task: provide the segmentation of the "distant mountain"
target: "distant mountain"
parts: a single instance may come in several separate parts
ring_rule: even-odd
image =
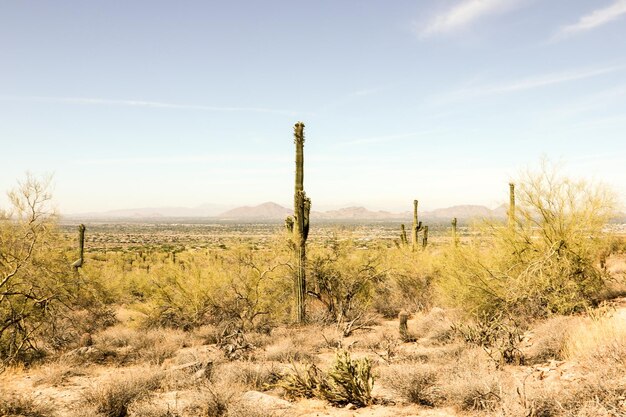
[[[336,210],[332,210],[324,212],[312,212],[311,217],[315,219],[340,219],[363,220],[392,219],[407,218],[407,213],[393,213],[385,211],[371,211],[363,207],[347,207]]]
[[[281,220],[288,216],[293,214],[293,210],[273,202],[266,202],[255,206],[243,206],[223,211],[228,208],[222,205],[206,204],[192,208],[182,207],[166,207],[113,210],[104,212],[75,214],[64,216],[71,219],[131,219],[154,218],[208,218],[230,220]],[[420,219],[426,221],[447,221],[455,217],[460,220],[466,220],[478,218],[506,218],[507,206],[503,205],[493,210],[481,205],[459,205],[451,207],[420,212]],[[399,220],[410,221],[412,217],[412,211],[397,213],[386,211],[373,211],[361,206],[353,206],[334,210],[324,211],[312,211],[311,218],[319,220]]]
[[[459,219],[486,218],[491,217],[500,217],[498,209],[492,210],[484,206],[478,205],[458,205],[447,208],[438,209],[428,212],[424,212],[422,216],[426,218],[445,219],[451,219],[455,217]]]
[[[209,217],[214,216],[224,211],[228,206],[216,204],[204,204],[199,206],[191,208],[187,207],[153,207],[126,209],[122,209],[99,212],[81,213],[65,215],[64,217],[71,218],[91,218],[108,219],[137,218],[151,218],[174,217]]]
[[[263,219],[268,220],[283,219],[293,214],[293,210],[288,209],[278,204],[271,202],[267,202],[256,206],[245,206],[232,209],[220,214],[217,218],[224,219]]]

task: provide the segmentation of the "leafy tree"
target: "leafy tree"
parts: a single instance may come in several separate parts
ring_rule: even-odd
[[[570,313],[581,309],[597,300],[605,285],[605,275],[596,263],[606,241],[604,227],[614,210],[614,196],[605,186],[562,176],[554,166],[544,162],[538,172],[527,171],[518,182],[517,204],[514,222],[508,226],[501,222],[489,222],[481,228],[476,239],[467,246],[451,249],[442,268],[444,274],[441,284],[448,299],[468,312],[494,314],[500,311],[534,317],[554,313]]]

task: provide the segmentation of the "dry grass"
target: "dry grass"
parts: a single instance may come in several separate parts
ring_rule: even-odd
[[[583,322],[573,329],[565,344],[564,351],[566,358],[583,362],[592,366],[597,365],[612,366],[626,366],[626,315],[622,314],[597,318],[598,319],[587,318]]]
[[[55,415],[53,408],[49,405],[35,399],[30,395],[26,393],[22,393],[10,392],[0,389],[0,416],[25,417],[51,417]]]
[[[237,386],[246,389],[264,391],[272,388],[280,378],[282,373],[282,369],[271,363],[255,363],[244,361],[238,361],[220,364],[215,372],[217,381],[230,386]]]
[[[531,330],[531,345],[524,349],[524,354],[528,364],[535,364],[545,362],[552,359],[559,360],[564,359],[564,353],[565,345],[571,332],[577,321],[577,318],[564,316],[557,316],[548,319],[540,323]]]
[[[113,360],[119,364],[144,363],[159,365],[165,360],[175,355],[180,349],[189,345],[192,337],[183,331],[168,329],[154,329],[146,330],[134,329],[121,326],[113,326],[94,336],[94,348],[104,352],[110,352],[114,353]]]
[[[128,409],[134,402],[147,397],[155,390],[159,387],[163,376],[163,372],[148,368],[136,369],[132,373],[120,374],[89,389],[84,393],[84,403],[89,407],[93,407],[95,411],[101,415],[108,417],[125,417],[128,413]]]
[[[419,365],[393,365],[384,369],[381,376],[382,383],[393,390],[398,396],[408,402],[429,407],[433,407],[443,403],[445,399],[439,383],[439,375],[436,368],[431,365],[417,364]]]
[[[42,385],[55,386],[61,386],[67,383],[71,378],[75,377],[88,375],[92,371],[88,368],[79,366],[66,361],[57,361],[49,363],[37,368],[37,374],[34,378],[33,385],[36,386]]]

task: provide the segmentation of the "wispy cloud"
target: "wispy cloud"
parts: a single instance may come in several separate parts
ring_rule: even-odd
[[[487,16],[504,13],[509,11],[519,4],[521,0],[465,0],[452,8],[436,16],[422,28],[417,28],[418,34],[422,37],[426,37],[438,34],[449,33],[465,27]]]
[[[301,115],[304,113],[294,111],[261,107],[243,107],[213,106],[182,104],[152,101],[138,100],[125,100],[94,98],[68,97],[52,97],[30,96],[13,96],[1,95],[0,100],[7,101],[41,102],[48,103],[86,105],[102,105],[115,106],[138,107],[165,109],[193,110],[215,112],[240,112],[269,113],[293,116]]]
[[[606,8],[597,9],[590,13],[581,17],[577,23],[561,27],[557,33],[553,36],[552,40],[554,41],[563,39],[581,32],[589,31],[606,24],[618,18],[626,13],[626,0],[617,0],[612,4]]]
[[[605,67],[580,69],[548,74],[511,81],[507,83],[485,85],[459,89],[451,92],[438,95],[434,100],[436,104],[443,104],[483,96],[518,92],[528,90],[595,77],[606,74],[626,69],[626,65],[615,65]]]

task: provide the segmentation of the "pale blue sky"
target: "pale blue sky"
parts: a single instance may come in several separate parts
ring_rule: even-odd
[[[151,206],[193,206],[205,203],[255,204],[270,200],[289,205],[293,188],[293,124],[300,119],[306,123],[305,186],[316,210],[354,203],[389,210],[410,209],[412,198],[419,198],[424,209],[460,204],[484,204],[493,207],[506,200],[509,180],[527,165],[536,165],[542,155],[565,163],[567,173],[605,181],[624,198],[626,189],[626,0],[560,0],[266,1],[4,1],[0,1],[0,190],[9,190],[27,169],[36,174],[54,172],[56,200],[61,211],[67,213]]]

